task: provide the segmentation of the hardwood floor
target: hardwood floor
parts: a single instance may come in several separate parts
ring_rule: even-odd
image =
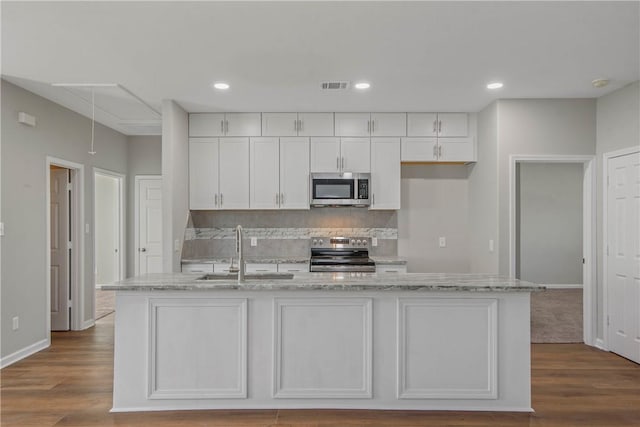
[[[289,426],[318,427],[363,426],[374,427],[395,426],[640,426],[640,366],[620,357],[579,344],[534,344],[532,348],[532,385],[534,413],[378,411],[323,410],[198,411],[109,414],[111,406],[113,347],[113,313],[97,322],[96,327],[85,331],[52,334],[53,343],[50,348],[2,370],[1,375],[1,426],[220,426]]]

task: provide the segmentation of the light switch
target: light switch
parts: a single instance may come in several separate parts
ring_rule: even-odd
[[[251,243],[250,243],[252,247],[258,246],[257,245],[257,237],[251,237]]]
[[[495,240],[491,239],[489,241],[489,252],[492,253],[494,252],[494,241]]]
[[[177,238],[174,242],[174,250],[175,252],[179,252],[180,250],[180,240],[178,239]]]
[[[378,239],[375,237],[373,237],[372,240],[372,246],[377,247],[378,245]]]
[[[443,248],[446,247],[446,237],[439,237],[439,247]]]

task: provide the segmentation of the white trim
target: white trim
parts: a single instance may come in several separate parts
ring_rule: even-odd
[[[47,338],[32,344],[22,349],[15,352],[0,359],[0,369],[4,368],[44,349],[50,347],[50,340],[51,339]]]
[[[135,175],[134,178],[134,249],[133,247],[134,255],[134,276],[138,276],[140,273],[139,259],[138,255],[139,241],[139,186],[141,180],[146,179],[158,180],[162,181],[162,175]]]
[[[95,326],[95,315],[94,313],[94,318],[83,322],[82,325],[81,330],[84,330],[92,327]]]
[[[596,173],[595,156],[585,155],[509,155],[509,162],[509,277],[515,277],[516,265],[516,256],[515,252],[516,240],[516,208],[515,204],[516,198],[515,177],[516,163],[520,162],[529,163],[580,163],[584,164],[583,187],[583,255],[584,259],[583,270],[583,339],[585,344],[594,346],[596,331],[594,326],[597,322],[597,311],[595,294],[596,260]]]
[[[596,338],[594,346],[599,349],[604,351],[608,351],[607,350],[605,347],[604,340],[600,338]]]
[[[76,250],[72,250],[72,263],[74,267],[70,273],[71,281],[71,319],[70,326],[71,330],[82,330],[84,315],[85,249],[84,245],[85,237],[84,226],[85,222],[84,195],[84,165],[51,156],[46,156],[45,166],[46,188],[45,194],[46,238],[45,256],[46,264],[45,284],[46,288],[46,326],[45,335],[50,342],[51,322],[51,287],[49,271],[51,267],[50,252],[51,241],[50,206],[50,169],[52,165],[63,167],[71,170],[72,196],[72,210],[71,214],[72,222],[72,247]]]
[[[544,286],[548,289],[582,289],[584,285],[580,284],[541,284]]]
[[[626,148],[608,152],[602,154],[602,211],[602,286],[603,290],[602,313],[603,338],[600,340],[601,346],[595,345],[604,350],[608,350],[609,335],[607,322],[608,314],[608,290],[609,290],[607,278],[608,272],[608,259],[607,255],[608,233],[608,218],[607,214],[608,208],[608,185],[607,181],[608,171],[608,161],[613,158],[623,156],[634,154],[640,152],[640,148],[636,146]]]

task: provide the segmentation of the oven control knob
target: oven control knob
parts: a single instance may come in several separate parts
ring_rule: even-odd
[[[351,239],[350,242],[351,245],[356,245],[356,241],[355,239]]]
[[[318,244],[318,243],[317,239],[313,239],[312,243],[314,246]]]
[[[357,240],[356,243],[357,245],[361,245],[363,242],[361,240]]]
[[[323,244],[323,240],[321,239],[320,238],[318,242],[321,246]]]

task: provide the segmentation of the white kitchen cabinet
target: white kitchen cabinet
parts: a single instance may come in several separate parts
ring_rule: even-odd
[[[183,273],[202,273],[204,274],[209,273],[213,273],[213,263],[183,263],[181,267]]]
[[[476,160],[475,151],[474,137],[456,138],[408,138],[402,138],[401,147],[401,162],[472,162]]]
[[[259,273],[278,272],[277,264],[273,263],[253,263],[247,262],[245,265],[245,273]]]
[[[219,142],[218,138],[189,138],[189,201],[190,209],[195,210],[209,210],[218,209],[219,205],[219,189],[218,170]]]
[[[370,209],[380,209],[395,210],[400,209],[401,178],[400,155],[400,138],[392,138],[372,138],[371,143],[371,185],[372,185]]]
[[[249,138],[237,138],[220,138],[219,143],[219,209],[248,209],[249,207]]]
[[[213,269],[214,273],[229,273],[230,271],[231,264],[226,262],[218,262],[213,264]],[[234,266],[237,267],[237,257],[234,261]]]
[[[317,172],[321,173],[332,172],[370,172],[370,138],[335,138],[311,138],[311,172]]]
[[[469,118],[467,113],[407,113],[407,136],[426,137],[467,137],[469,134]]]
[[[261,113],[191,113],[189,116],[189,137],[196,137],[240,136],[260,136],[261,132]]]
[[[292,273],[309,272],[309,264],[307,263],[279,263],[278,266],[278,272],[288,272]]]
[[[295,136],[333,136],[334,130],[333,113],[262,113],[262,136],[276,136],[280,137]]]
[[[341,138],[341,170],[344,172],[370,172],[370,138]]]
[[[335,113],[335,130],[336,136],[347,137],[386,136],[402,136],[406,135],[406,113]]]
[[[280,138],[279,178],[280,192],[280,196],[279,201],[281,209],[309,209],[309,204],[310,150],[310,145],[309,138],[301,137],[296,138]]]
[[[260,137],[251,139],[251,150],[250,155],[251,163],[250,209],[309,209],[309,142],[308,138],[290,138]]]

